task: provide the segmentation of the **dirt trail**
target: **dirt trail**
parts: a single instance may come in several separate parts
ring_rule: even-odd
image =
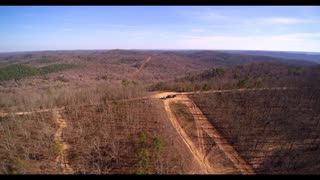
[[[176,99],[171,101],[171,102],[176,101],[176,102],[180,102],[186,105],[193,116],[196,124],[197,129],[203,132],[199,134],[203,134],[205,133],[214,140],[214,141],[217,146],[225,155],[235,166],[238,169],[244,174],[254,174],[254,171],[250,164],[247,163],[235,150],[227,141],[224,137],[220,135],[218,131],[215,128],[207,119],[203,114],[200,109],[196,106],[191,99],[190,99],[185,95],[181,95],[176,98]],[[199,138],[200,146],[200,150],[202,150],[202,155],[204,158],[205,163],[208,163],[208,167],[210,164],[207,159],[207,155],[204,150],[205,149],[204,138],[206,137],[201,136],[197,138]]]
[[[0,116],[9,116],[10,114],[15,115],[25,115],[32,114],[37,112],[41,113],[39,112],[48,112],[52,110],[50,109],[46,109],[42,110],[39,110],[27,112],[22,112],[8,113],[0,112]]]
[[[221,90],[215,90],[203,91],[183,92],[160,92],[154,95],[127,99],[113,100],[105,101],[108,102],[125,102],[129,101],[145,99],[152,98],[160,98],[164,96],[176,94],[174,95],[187,95],[203,93],[203,94],[214,93],[234,92],[249,91],[269,90],[283,90],[292,89],[296,89],[298,88],[280,87],[275,87],[273,88],[259,88],[241,89]],[[38,110],[27,112],[29,111],[23,112],[13,112],[15,113],[0,112],[0,117],[8,116],[12,114],[17,115],[24,115],[31,114],[37,112],[47,112],[53,110],[51,109],[41,109],[43,110]],[[61,107],[57,109],[60,110],[61,110],[65,108],[66,107]],[[97,104],[92,104],[95,105],[99,105]]]
[[[285,90],[292,89],[296,89],[298,88],[282,87],[274,87],[270,88],[254,88],[246,89],[248,88],[237,89],[221,90],[217,90],[201,91],[183,92],[161,92],[150,97],[156,98],[160,98],[164,96],[171,95],[186,95],[197,94],[201,93],[202,94],[217,93],[234,92],[252,91],[270,90]]]
[[[151,56],[149,57],[143,62],[139,68],[140,69],[138,69],[133,73],[132,77],[135,78],[140,74],[142,70],[145,66],[151,59]]]
[[[30,111],[20,112],[14,112],[10,113],[0,112],[0,117],[3,117],[11,115],[27,115],[35,113],[48,112],[52,111],[52,109],[43,109],[39,110]],[[62,110],[63,108],[63,107],[61,108],[56,108],[56,110]]]
[[[55,109],[51,112],[53,112],[53,116],[58,124],[58,128],[54,136],[54,139],[57,145],[61,146],[62,150],[61,151],[55,160],[60,169],[62,174],[73,174],[74,171],[73,170],[69,164],[68,162],[67,155],[68,146],[64,141],[62,137],[62,134],[63,130],[67,125],[65,121],[58,110],[56,109]]]

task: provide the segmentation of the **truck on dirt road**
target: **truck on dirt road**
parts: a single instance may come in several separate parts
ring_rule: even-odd
[[[159,99],[165,100],[169,98],[173,98],[177,96],[175,95],[166,95],[168,96],[164,96]]]

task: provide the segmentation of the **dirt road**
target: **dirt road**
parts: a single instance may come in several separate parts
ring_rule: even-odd
[[[143,62],[139,68],[140,69],[138,69],[133,73],[132,77],[135,78],[140,74],[142,70],[145,66],[151,59],[151,56],[149,57]]]
[[[170,103],[176,100],[170,99],[166,101],[164,101],[164,107],[171,122],[174,127],[177,131],[180,136],[193,155],[198,164],[204,171],[198,173],[211,174],[216,174],[216,173],[203,159],[203,155],[195,145],[188,135],[186,133],[180,126],[176,118],[170,108]]]
[[[298,88],[282,87],[274,87],[270,88],[251,88],[249,89],[245,88],[239,89],[221,90],[217,90],[201,91],[183,92],[161,92],[155,95],[154,95],[150,97],[156,98],[160,98],[164,96],[171,95],[186,95],[197,94],[201,93],[201,94],[218,93],[235,92],[252,91],[270,90],[285,90],[292,89],[296,89]]]

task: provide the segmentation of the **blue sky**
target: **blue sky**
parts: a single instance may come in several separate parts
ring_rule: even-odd
[[[309,51],[320,52],[320,7],[312,6],[247,6],[138,6],[38,6],[1,6],[0,11],[0,52],[17,51],[52,50],[93,49],[225,49],[303,51]]]

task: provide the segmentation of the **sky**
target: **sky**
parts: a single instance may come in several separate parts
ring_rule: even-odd
[[[242,50],[263,50],[320,52],[320,6],[191,6],[0,6],[0,52],[54,50],[97,49],[208,49],[217,50],[221,49]]]

